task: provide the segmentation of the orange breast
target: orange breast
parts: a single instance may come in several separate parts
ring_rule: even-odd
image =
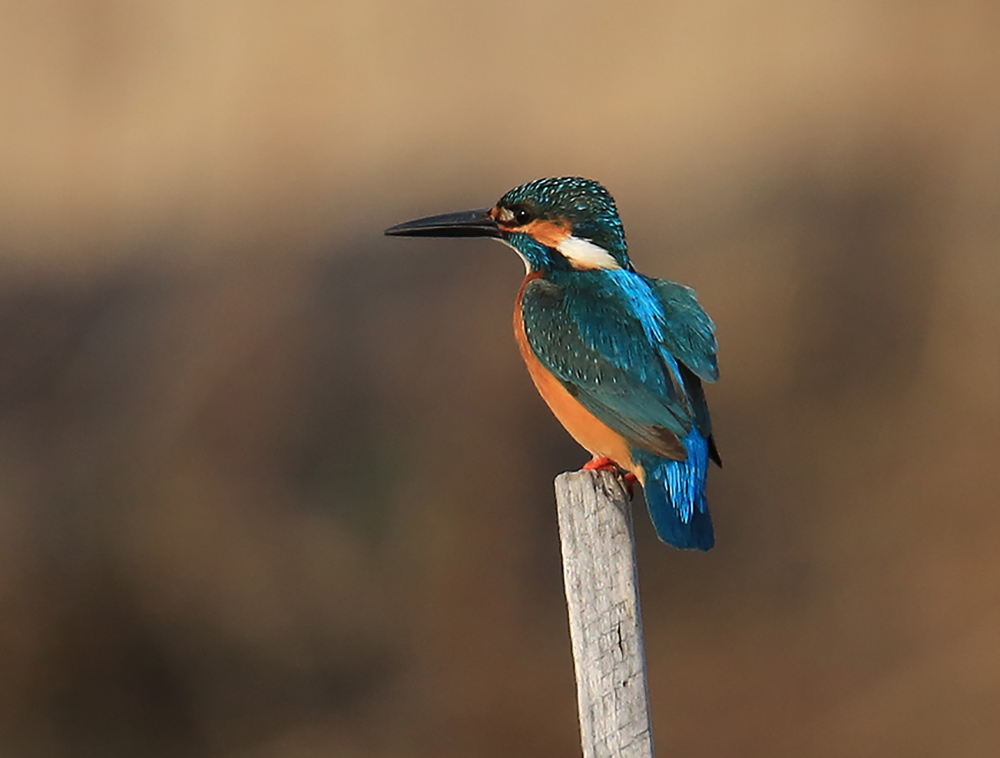
[[[644,477],[643,468],[632,460],[628,445],[625,439],[590,413],[582,404],[567,391],[560,381],[541,364],[528,343],[523,321],[522,304],[525,290],[529,283],[542,275],[532,272],[525,280],[518,294],[514,314],[514,331],[521,355],[538,391],[558,420],[575,440],[595,457],[607,457],[623,468],[636,474],[642,484]]]

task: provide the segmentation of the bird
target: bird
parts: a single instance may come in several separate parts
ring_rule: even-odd
[[[700,304],[694,289],[672,281],[648,277],[636,271],[629,256],[624,229],[613,197],[600,183],[579,176],[537,179],[507,191],[492,207],[420,218],[387,228],[385,235],[409,237],[485,237],[502,241],[522,257],[526,274],[515,301],[514,330],[518,348],[536,388],[564,429],[593,456],[583,469],[617,471],[642,485],[648,510],[659,540],[678,548],[708,551],[715,543],[714,530],[705,494],[709,461],[723,465],[714,438],[703,383],[714,383],[719,377],[715,324]]]

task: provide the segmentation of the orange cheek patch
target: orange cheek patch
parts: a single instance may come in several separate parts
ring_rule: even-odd
[[[555,222],[543,220],[535,220],[517,230],[527,233],[540,243],[551,248],[557,248],[560,244],[571,236],[571,231],[564,222]]]

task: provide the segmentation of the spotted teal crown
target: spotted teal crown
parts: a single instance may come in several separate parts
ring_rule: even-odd
[[[580,177],[554,177],[535,180],[510,190],[498,201],[497,206],[515,211],[527,211],[531,218],[553,222],[565,222],[569,227],[572,236],[591,242],[609,253],[623,269],[631,269],[624,230],[614,200],[609,192],[598,182]]]

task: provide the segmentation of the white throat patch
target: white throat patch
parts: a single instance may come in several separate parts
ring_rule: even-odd
[[[621,269],[620,265],[608,251],[588,240],[580,238],[569,236],[558,244],[557,249],[570,263],[574,268],[586,270],[599,269]]]

